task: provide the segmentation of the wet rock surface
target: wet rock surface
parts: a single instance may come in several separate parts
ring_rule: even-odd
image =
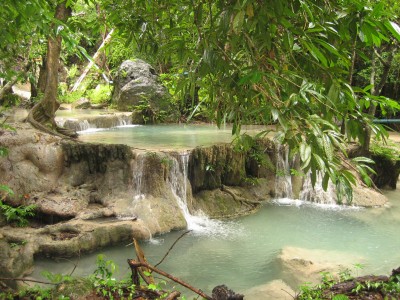
[[[0,276],[17,276],[28,272],[35,255],[58,256],[74,256],[110,245],[130,240],[134,237],[138,239],[148,238],[151,234],[164,233],[172,230],[185,228],[187,224],[177,198],[185,201],[190,213],[195,214],[200,211],[215,218],[235,217],[254,211],[262,201],[269,200],[274,193],[275,183],[274,157],[273,148],[269,148],[267,141],[261,153],[269,163],[269,167],[259,164],[253,153],[235,152],[230,145],[219,145],[197,148],[190,153],[164,152],[145,152],[136,150],[124,145],[86,144],[64,140],[35,130],[28,123],[14,123],[15,131],[1,131],[0,136],[0,146],[9,148],[8,156],[0,158],[0,183],[8,186],[16,193],[5,201],[12,206],[35,204],[38,208],[34,227],[22,228],[8,226],[0,217],[0,240],[2,244]],[[368,197],[366,188],[359,198],[370,199],[363,204],[372,205],[377,203],[376,197]]]

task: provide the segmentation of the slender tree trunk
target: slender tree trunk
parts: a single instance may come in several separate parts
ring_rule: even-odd
[[[46,74],[47,72],[44,94],[43,98],[41,102],[43,108],[45,112],[49,118],[54,119],[56,110],[58,109],[59,105],[57,101],[58,79],[58,74],[59,62],[61,51],[61,45],[62,39],[60,35],[50,36],[47,43],[46,68]],[[58,4],[56,8],[55,18],[64,22],[67,20],[70,14],[70,10],[66,6],[66,2],[61,2],[63,3]]]
[[[112,29],[108,34],[101,44],[98,49],[94,55],[92,59],[86,67],[82,74],[81,75],[75,83],[72,89],[70,90],[73,92],[77,90],[81,84],[84,79],[87,75],[92,67],[96,65],[94,64],[101,54],[104,47],[106,45],[111,41],[112,35],[114,31],[114,29]]]
[[[387,59],[383,60],[379,53],[375,50],[372,57],[371,63],[372,63],[371,67],[370,84],[372,85],[371,94],[373,96],[379,96],[388,78],[390,69],[393,61],[394,56],[394,52],[399,48],[397,44],[393,47],[389,47],[388,51],[389,53]],[[366,126],[364,136],[364,142],[362,146],[362,154],[368,156],[369,154],[372,134],[370,126]],[[378,84],[376,81],[376,68],[377,68],[376,64],[378,59],[380,59],[383,66],[383,71]],[[373,118],[374,118],[376,111],[377,106],[373,103],[371,103],[367,113]]]
[[[46,132],[58,135],[62,137],[75,137],[78,135],[74,132],[58,127],[55,122],[55,113],[60,105],[57,100],[58,84],[58,72],[62,38],[61,35],[50,35],[48,39],[45,69],[46,77],[44,92],[42,100],[32,108],[28,116],[28,121],[37,128]],[[63,1],[56,6],[55,19],[65,22],[71,14],[71,10],[65,6],[67,2]],[[53,24],[53,31],[55,28],[56,24]]]

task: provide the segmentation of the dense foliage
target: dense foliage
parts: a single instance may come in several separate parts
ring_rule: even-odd
[[[45,55],[41,42],[51,36],[61,35],[64,42],[61,55],[66,65],[76,68],[76,64],[82,64],[93,55],[99,43],[111,29],[115,29],[112,42],[104,50],[105,59],[98,63],[100,72],[109,74],[124,59],[138,56],[149,60],[163,73],[167,73],[166,80],[180,106],[180,112],[188,119],[199,117],[203,119],[233,123],[233,134],[239,134],[242,123],[276,124],[280,130],[279,141],[289,146],[293,155],[300,154],[303,174],[311,171],[314,184],[319,172],[326,188],[329,180],[336,184],[337,190],[351,199],[351,184],[355,182],[354,176],[342,167],[341,156],[346,156],[346,142],[355,140],[364,146],[364,154],[368,154],[371,135],[385,137],[383,126],[372,123],[377,109],[381,116],[396,111],[400,107],[398,103],[383,96],[381,92],[388,79],[397,78],[391,68],[399,60],[395,54],[400,38],[400,28],[396,23],[399,6],[396,1],[305,0],[277,1],[271,0],[165,1],[129,0],[75,1],[58,1],[74,11],[65,23],[53,17],[56,1],[34,0],[25,5],[7,0],[1,10],[0,26],[6,38],[0,42],[1,57],[11,59],[17,51],[29,60],[33,52],[18,45],[33,44],[37,54]],[[10,78],[10,68],[6,67],[1,77]],[[360,159],[361,164],[369,164],[368,160]],[[49,26],[50,22],[59,26]]]

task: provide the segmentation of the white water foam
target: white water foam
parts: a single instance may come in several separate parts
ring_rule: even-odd
[[[300,200],[308,201],[319,204],[332,205],[336,205],[337,203],[336,198],[337,200],[335,188],[330,180],[329,181],[326,192],[323,188],[323,177],[321,173],[317,173],[316,180],[314,187],[312,186],[311,173],[309,173],[305,178],[302,189],[300,195]]]
[[[89,134],[91,133],[103,131],[110,130],[110,128],[89,128],[79,131],[76,132],[79,134]]]
[[[282,206],[295,206],[299,207],[305,205],[327,210],[347,210],[362,209],[356,206],[341,205],[337,204],[336,189],[330,180],[326,191],[322,187],[323,176],[319,173],[317,175],[314,187],[312,186],[311,173],[307,174],[304,179],[303,185],[298,199],[293,199],[291,178],[290,173],[289,150],[287,147],[285,148],[280,144],[276,142],[277,156],[276,169],[278,173],[275,180],[275,195],[276,199],[272,200],[274,204]]]
[[[338,211],[343,210],[360,210],[364,209],[363,207],[355,206],[341,205],[334,203],[329,204],[312,202],[304,200],[294,199],[284,198],[280,198],[278,199],[273,199],[272,203],[279,206],[290,206],[303,207],[301,206],[308,207],[313,207],[318,209],[327,210],[334,210]]]
[[[143,126],[144,125],[134,124],[128,124],[124,125],[119,125],[114,128],[131,128]]]

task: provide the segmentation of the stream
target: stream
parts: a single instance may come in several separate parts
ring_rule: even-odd
[[[400,236],[398,232],[400,225],[400,193],[396,191],[385,191],[391,205],[384,208],[369,208],[345,207],[329,204],[312,204],[306,201],[292,200],[284,197],[291,197],[288,193],[279,196],[283,198],[266,203],[254,214],[227,221],[212,220],[198,215],[188,227],[193,230],[181,238],[159,268],[210,294],[214,286],[221,284],[225,284],[236,292],[243,293],[254,287],[262,285],[280,278],[296,290],[296,286],[284,273],[278,259],[279,253],[287,247],[295,247],[321,250],[320,256],[336,254],[351,265],[363,264],[362,274],[389,274],[392,269],[400,266]],[[154,125],[150,126],[124,125],[117,128],[89,130],[81,133],[79,139],[86,142],[123,143],[140,149],[153,150],[173,149],[182,150],[202,145],[210,145],[220,142],[230,142],[232,138],[229,125],[221,130],[211,125]],[[94,253],[69,260],[63,259],[53,260],[41,258],[35,261],[35,269],[32,277],[41,279],[41,271],[48,270],[54,273],[69,274],[73,269],[75,276],[91,274],[96,268],[96,256],[101,253],[119,266],[117,277],[121,278],[131,275],[126,259],[135,257],[133,245],[120,245],[102,249]],[[156,236],[147,241],[141,241],[141,246],[150,264],[156,265],[169,250],[171,246],[185,231],[175,231],[160,236]],[[250,135],[265,129],[256,126],[244,128]],[[191,295],[187,290],[183,290],[184,294]],[[281,186],[287,186],[284,180]],[[186,195],[186,190],[179,193]],[[331,257],[324,257],[328,262]],[[189,214],[188,223],[192,221]]]
[[[387,274],[400,263],[400,238],[398,231],[400,224],[400,193],[393,191],[386,191],[391,203],[391,208],[375,208],[371,209],[353,208],[345,208],[311,204],[299,201],[279,200],[264,205],[257,213],[230,221],[209,223],[208,226],[216,226],[215,230],[198,229],[184,236],[176,245],[159,268],[176,276],[209,293],[214,286],[224,283],[237,292],[245,293],[248,289],[276,279],[286,279],[277,261],[277,256],[284,247],[291,246],[312,249],[339,251],[360,259],[352,263],[364,265],[363,273]],[[100,252],[120,266],[118,277],[129,276],[130,271],[125,259],[134,257],[133,246],[120,245],[100,250],[101,251],[72,260],[79,266],[75,269],[74,275],[90,275],[96,267],[96,257]],[[183,231],[177,231],[153,238],[149,241],[143,241],[141,245],[149,262],[156,265]],[[50,270],[55,273],[70,273],[75,266],[69,261],[63,260],[56,261],[45,259],[36,260],[35,277],[39,277],[42,270]]]

